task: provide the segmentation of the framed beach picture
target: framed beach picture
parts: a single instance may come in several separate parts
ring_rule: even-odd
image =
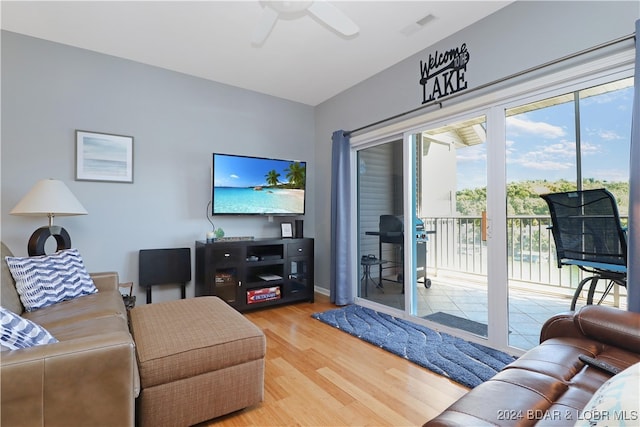
[[[76,130],[76,181],[101,181],[110,182],[133,183],[133,137]]]

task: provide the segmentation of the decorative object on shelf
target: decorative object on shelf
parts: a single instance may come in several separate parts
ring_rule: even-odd
[[[133,137],[76,130],[76,181],[95,181],[133,183]]]
[[[212,202],[209,200],[207,207],[206,215],[208,220],[211,225],[212,229],[211,231],[207,232],[206,237],[206,242],[211,243],[217,239],[222,239],[225,235],[223,228],[216,228],[212,220],[210,215]]]
[[[53,216],[87,215],[87,211],[62,181],[51,179],[44,179],[37,182],[31,189],[18,203],[9,214],[24,216],[37,216],[48,217],[49,221],[48,226],[38,228],[31,236],[28,243],[28,252],[29,256],[45,255],[45,241],[52,236],[56,239],[58,251],[71,248],[71,241],[68,232],[62,227],[53,225]]]
[[[280,224],[281,226],[281,237],[284,238],[293,238],[293,230],[292,223],[288,222],[284,222]]]

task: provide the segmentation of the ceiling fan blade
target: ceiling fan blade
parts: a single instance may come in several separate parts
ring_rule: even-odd
[[[265,41],[269,35],[273,28],[278,18],[278,13],[270,7],[264,7],[263,15],[251,38],[251,43],[255,45],[262,45]]]
[[[309,6],[308,11],[326,24],[345,36],[351,36],[357,34],[359,31],[359,27],[339,9],[324,0],[316,0]]]

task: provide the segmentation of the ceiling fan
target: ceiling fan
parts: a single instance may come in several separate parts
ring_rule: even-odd
[[[253,45],[262,45],[266,40],[278,19],[295,19],[311,14],[337,32],[346,36],[353,36],[359,32],[359,27],[348,17],[340,10],[326,1],[322,0],[315,0],[306,1],[293,0],[289,1],[265,1],[261,2],[264,10],[262,18],[254,32],[251,40]]]

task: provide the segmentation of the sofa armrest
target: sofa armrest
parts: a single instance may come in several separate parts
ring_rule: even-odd
[[[580,330],[576,326],[574,322],[574,312],[566,312],[564,313],[560,313],[549,318],[542,326],[540,336],[540,343],[552,338],[563,337],[567,337],[584,338],[584,336]]]
[[[119,284],[119,278],[117,272],[100,272],[96,273],[89,273],[98,291],[114,290],[118,290]]]
[[[128,332],[118,331],[19,350],[2,352],[2,362],[0,366],[1,386],[1,425],[68,425],[81,420],[84,425],[134,425],[134,411],[137,373],[133,340]]]
[[[584,335],[595,339],[601,342],[631,351],[635,353],[640,353],[640,313],[633,312],[605,306],[593,305],[583,307],[574,317],[574,322]]]
[[[572,337],[581,338],[588,337],[600,342],[631,351],[640,354],[640,314],[611,307],[598,305],[589,305],[581,308],[577,313],[565,313],[554,316],[547,320],[543,326],[541,332],[540,342],[557,337]]]

